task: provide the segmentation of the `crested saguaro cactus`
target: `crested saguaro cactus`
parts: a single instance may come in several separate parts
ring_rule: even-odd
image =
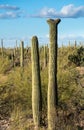
[[[23,67],[24,65],[24,43],[25,42],[21,41],[21,53],[20,62],[20,66]]]
[[[39,57],[39,53],[38,42],[38,38],[35,36],[33,36],[32,39],[32,46],[31,51],[32,59],[31,57],[32,63],[32,105],[33,117],[34,123],[36,130],[39,128],[41,121],[41,116],[42,106],[42,102],[41,87],[40,72],[40,68]]]
[[[54,20],[52,19],[48,19],[50,20],[47,20],[48,25],[49,23],[50,31],[50,41],[49,56],[49,76],[48,91],[48,129],[51,130],[56,130],[56,121],[55,123],[56,115],[56,107],[58,104],[58,99],[57,84],[57,27],[58,23],[62,20],[58,19]]]

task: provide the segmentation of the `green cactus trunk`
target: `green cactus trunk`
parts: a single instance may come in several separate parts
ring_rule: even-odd
[[[69,49],[71,46],[71,44],[69,40]]]
[[[24,43],[25,42],[21,41],[21,53],[20,62],[20,66],[23,67],[24,65]]]
[[[48,47],[44,46],[44,69],[47,65],[47,48]]]
[[[1,47],[2,59],[4,56],[4,52],[3,43],[3,39],[1,39]]]
[[[47,20],[48,25],[49,23],[50,31],[50,41],[49,56],[49,77],[48,92],[48,130],[56,130],[56,108],[58,105],[58,98],[57,83],[57,26],[60,21],[60,19],[55,19],[57,20],[48,19],[50,20]]]
[[[12,60],[13,67],[15,67],[15,63],[14,58],[14,56],[15,58],[14,53],[11,54]]]
[[[26,51],[27,55],[28,54],[29,48],[27,44]]]
[[[16,52],[18,50],[17,41],[16,39]]]
[[[39,128],[41,121],[41,116],[42,106],[42,102],[41,87],[41,83],[40,74],[40,70],[39,55],[38,40],[38,39],[35,35],[32,39],[32,46],[31,51],[32,59],[31,57],[32,63],[32,106],[33,116],[34,124],[36,128],[36,130]]]
[[[16,57],[16,49],[15,47],[13,51],[14,53],[14,57]]]
[[[75,39],[74,49],[75,48],[77,47],[77,43]]]

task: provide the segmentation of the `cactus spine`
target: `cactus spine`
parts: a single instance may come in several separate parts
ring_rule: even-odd
[[[41,89],[41,85],[40,74],[40,70],[39,55],[38,40],[39,39],[35,36],[33,36],[32,39],[32,46],[31,50],[32,60],[32,106],[33,116],[34,124],[36,128],[36,130],[37,130],[40,125],[41,121],[41,118],[42,104]]]
[[[52,19],[48,19],[50,20],[47,20],[48,25],[49,23],[50,31],[50,41],[49,56],[49,77],[48,92],[48,129],[51,130],[56,130],[56,121],[55,123],[56,115],[56,107],[58,104],[58,99],[57,84],[57,27],[58,23],[62,20],[58,19],[54,20]]]
[[[24,43],[25,42],[21,41],[21,53],[20,62],[20,66],[23,67],[24,65]]]

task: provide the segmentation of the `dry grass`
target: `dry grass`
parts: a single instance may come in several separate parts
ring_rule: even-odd
[[[2,84],[6,82],[7,82],[8,78],[8,75],[0,74],[0,84]]]
[[[80,75],[84,75],[84,67],[76,67],[76,68],[78,71]]]

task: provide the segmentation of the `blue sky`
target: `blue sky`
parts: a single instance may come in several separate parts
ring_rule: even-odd
[[[18,40],[18,45],[20,42],[20,40],[24,40],[25,45],[29,44],[30,46],[32,36],[37,35],[39,40],[39,44],[47,44],[49,41],[49,26],[46,21],[49,18],[55,18],[53,19],[59,18],[61,19],[61,23],[58,26],[58,44],[61,45],[62,43],[66,45],[70,39],[72,45],[76,39],[77,40],[79,44],[80,40],[82,43],[84,40],[84,0],[57,0],[59,1],[53,0],[41,0],[43,1],[37,0],[0,0],[0,39],[4,38],[4,46],[8,46],[10,47],[15,45],[15,41]]]

